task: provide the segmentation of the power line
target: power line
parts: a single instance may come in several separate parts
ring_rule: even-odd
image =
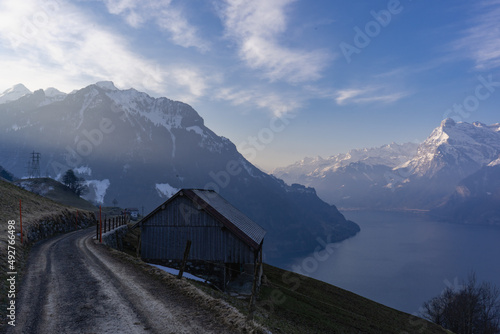
[[[33,151],[30,155],[32,156],[28,162],[27,170],[28,168],[28,174],[29,178],[39,178],[41,173],[40,172],[40,160],[41,154],[37,152]]]

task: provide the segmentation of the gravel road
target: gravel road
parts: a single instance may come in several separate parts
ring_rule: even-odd
[[[16,326],[8,328],[7,333],[57,333],[213,333],[231,333],[235,332],[218,322],[210,311],[200,306],[195,299],[189,298],[155,280],[125,261],[112,256],[104,246],[96,244],[92,239],[93,229],[87,229],[55,237],[37,244],[32,248],[17,299],[18,310],[16,316]]]

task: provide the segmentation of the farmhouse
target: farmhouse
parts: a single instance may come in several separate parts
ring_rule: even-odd
[[[187,189],[182,189],[144,218],[138,224],[141,229],[141,258],[145,261],[176,268],[180,267],[182,262],[188,241],[192,242],[187,257],[185,270],[209,280],[225,290],[228,285],[237,283],[248,286],[257,276],[257,285],[260,281],[262,265],[255,271],[256,266],[262,263],[262,247],[265,234],[265,230],[234,207],[217,193],[211,190]]]
[[[126,214],[130,215],[130,218],[135,219],[137,219],[139,214],[139,210],[136,208],[126,208],[125,211]]]

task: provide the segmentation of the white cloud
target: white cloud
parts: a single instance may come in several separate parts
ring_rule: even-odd
[[[353,104],[351,103],[358,104],[375,102],[388,103],[392,103],[397,101],[409,95],[409,92],[387,92],[387,90],[381,87],[365,87],[363,88],[359,88],[345,89],[337,91],[335,99],[336,103],[340,105]]]
[[[173,5],[171,0],[103,0],[108,9],[109,13],[122,16],[129,25],[137,29],[146,22],[151,21],[155,22],[160,29],[169,33],[172,42],[185,48],[194,47],[203,52],[207,51],[210,47],[208,42],[199,37],[198,29],[194,26],[190,24],[181,8]]]
[[[456,50],[466,50],[466,56],[474,60],[477,69],[482,70],[500,67],[500,1],[495,0],[484,1],[479,4],[479,9],[481,12],[474,20],[472,26],[464,31],[464,36],[453,44]]]
[[[276,0],[272,1],[264,0],[243,1],[239,0],[226,0],[226,4],[221,13],[227,36],[238,44],[239,55],[251,69],[262,70],[266,78],[272,81],[283,80],[293,83],[317,80],[322,77],[322,73],[331,58],[327,53],[319,50],[305,50],[288,48],[280,44],[278,37],[287,31],[285,10],[294,0]]]
[[[172,64],[160,67],[150,60],[133,51],[125,37],[100,25],[77,7],[67,2],[26,0],[24,1],[11,1],[0,3],[0,60],[2,64],[0,71],[0,86],[8,87],[15,83],[22,82],[36,89],[49,85],[67,91],[101,80],[111,80],[120,88],[133,88],[163,95],[167,89],[170,98],[192,101],[206,92],[207,80],[211,79],[195,66]],[[130,6],[130,2],[116,1],[114,9],[117,13]]]

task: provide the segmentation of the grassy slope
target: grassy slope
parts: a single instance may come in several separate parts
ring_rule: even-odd
[[[264,264],[264,280],[256,306],[255,320],[267,328],[273,333],[365,333],[397,334],[416,333],[444,334],[449,333],[438,326],[427,321],[385,306],[350,292],[321,281],[290,272],[279,268]],[[244,313],[248,314],[248,301],[241,300],[212,289],[202,283],[192,282],[196,286],[212,296],[222,299],[234,306]],[[139,229],[132,229],[126,236],[124,242],[128,254],[136,257],[136,247],[139,236]]]
[[[58,203],[50,199],[34,194],[4,180],[0,179],[0,277],[2,284],[0,288],[0,324],[4,323],[5,305],[7,298],[7,286],[2,282],[6,282],[7,264],[7,260],[8,220],[15,220],[16,232],[19,233],[20,218],[19,213],[19,200],[22,200],[23,229],[43,217],[57,215],[67,210],[76,211],[76,209]],[[21,244],[19,235],[15,243],[16,253],[16,261],[15,266],[18,273],[17,287],[19,287],[22,270],[28,255],[29,247]]]
[[[266,277],[257,305],[258,309],[256,316],[261,319],[262,323],[274,333],[399,333],[450,333],[436,325],[421,319],[385,306],[324,282],[293,273],[268,265],[264,265],[264,273]]]

